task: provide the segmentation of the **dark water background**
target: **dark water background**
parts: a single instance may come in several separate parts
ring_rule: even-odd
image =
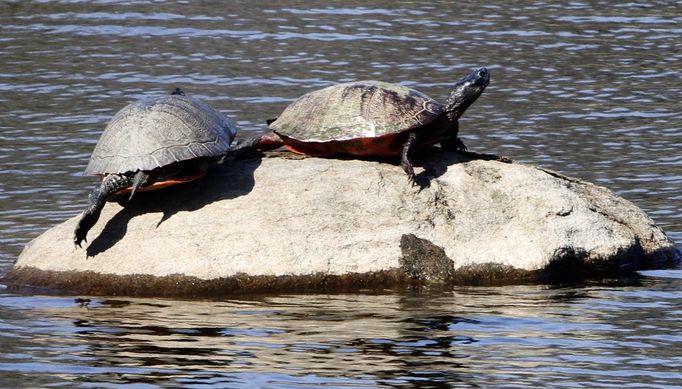
[[[475,67],[487,65],[492,73],[492,84],[461,121],[461,136],[472,150],[502,154],[603,185],[640,206],[677,242],[682,242],[682,1],[617,1],[569,2],[517,1],[470,4],[441,1],[396,2],[232,1],[172,2],[154,1],[0,1],[0,269],[7,269],[30,239],[82,210],[92,179],[80,175],[108,118],[131,100],[181,87],[234,117],[244,138],[264,130],[263,120],[277,115],[294,97],[343,80],[372,79],[399,82],[443,100],[451,83]],[[244,387],[527,387],[679,387],[682,383],[682,270],[649,271],[639,285],[557,288],[544,287],[469,288],[425,293],[289,296],[199,302],[98,298],[86,303],[73,297],[16,296],[0,291],[0,387]]]

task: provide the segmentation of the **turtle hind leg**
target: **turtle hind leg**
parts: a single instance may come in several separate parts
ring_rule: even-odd
[[[262,135],[250,138],[239,143],[235,146],[227,153],[226,157],[229,157],[233,159],[237,159],[246,155],[249,155],[254,152],[260,152],[273,150],[278,148],[284,146],[284,142],[280,136],[273,132],[269,132]]]
[[[418,143],[417,135],[413,132],[409,134],[407,141],[404,144],[401,154],[401,166],[405,172],[408,176],[408,180],[413,186],[416,185],[415,176],[412,161],[415,151],[417,147]]]
[[[88,207],[83,213],[75,229],[73,241],[76,246],[81,247],[81,243],[86,240],[87,233],[95,224],[98,220],[107,198],[110,195],[133,184],[134,178],[123,175],[115,174],[105,176],[99,186],[92,190],[89,196],[89,203]]]
[[[283,146],[284,142],[280,136],[272,131],[264,134],[250,139],[245,142],[246,146],[244,147],[251,147],[261,151],[267,151],[276,149]]]

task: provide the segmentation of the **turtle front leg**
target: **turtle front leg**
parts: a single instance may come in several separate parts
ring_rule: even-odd
[[[117,174],[106,175],[100,185],[91,191],[89,195],[89,206],[83,213],[74,232],[74,242],[76,246],[81,247],[81,243],[86,240],[87,233],[95,224],[98,220],[105,203],[108,196],[132,185],[135,178]]]
[[[417,147],[418,143],[417,135],[413,132],[409,134],[407,141],[404,144],[401,154],[401,166],[405,172],[408,176],[408,180],[413,186],[416,185],[415,176],[412,161],[415,151]]]
[[[462,151],[466,151],[467,149],[466,145],[462,141],[458,136],[457,138],[457,132],[453,132],[450,137],[444,140],[440,143],[442,149],[455,152]]]

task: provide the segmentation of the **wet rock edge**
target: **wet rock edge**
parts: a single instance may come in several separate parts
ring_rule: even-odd
[[[64,272],[43,270],[32,267],[13,267],[1,279],[10,292],[20,293],[60,295],[84,294],[98,296],[161,297],[188,298],[211,298],[234,295],[274,293],[367,292],[429,286],[447,287],[454,286],[495,286],[529,284],[560,285],[582,283],[590,280],[599,282],[638,278],[636,270],[674,266],[680,263],[681,251],[675,247],[655,251],[647,255],[639,250],[630,251],[608,261],[587,261],[580,253],[564,252],[542,270],[528,271],[497,263],[487,263],[463,266],[453,270],[447,260],[439,260],[445,267],[436,271],[444,277],[429,277],[413,269],[425,267],[414,263],[415,259],[401,258],[401,267],[369,273],[351,273],[340,275],[321,274],[270,276],[252,276],[241,273],[230,277],[206,280],[179,274],[160,277],[141,274],[121,275],[103,274],[90,271],[80,272],[72,271]],[[413,244],[425,244],[429,255],[441,248],[411,239]]]

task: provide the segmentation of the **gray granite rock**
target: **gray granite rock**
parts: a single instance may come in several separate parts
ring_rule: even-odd
[[[11,286],[29,285],[77,293],[144,295],[215,295],[249,291],[376,288],[420,282],[485,284],[559,280],[577,277],[615,277],[638,269],[669,266],[679,261],[681,252],[641,209],[604,188],[529,165],[442,152],[434,148],[417,170],[419,187],[410,186],[402,169],[396,164],[383,162],[292,157],[287,153],[225,163],[200,181],[155,192],[142,193],[124,207],[114,202],[107,204],[83,249],[74,247],[71,239],[78,216],[54,227],[28,244],[4,280]]]

